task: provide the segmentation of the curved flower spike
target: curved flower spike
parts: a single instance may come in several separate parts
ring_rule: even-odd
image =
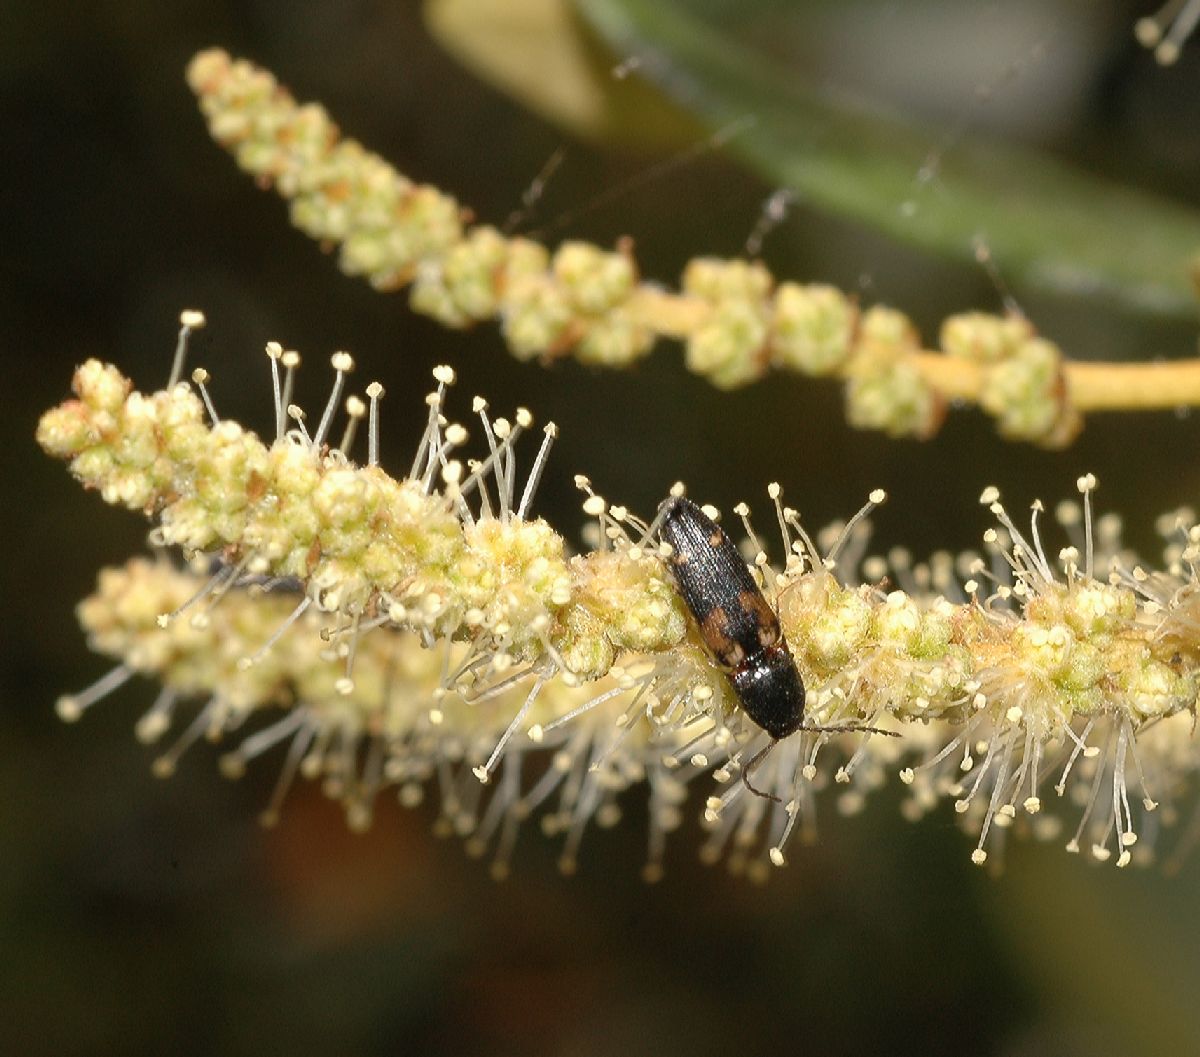
[[[652,875],[660,868],[664,835],[677,824],[688,782],[712,774],[719,789],[706,800],[707,856],[782,864],[792,832],[811,833],[815,791],[832,783],[846,812],[895,769],[912,793],[905,812],[915,817],[946,796],[976,836],[975,862],[1013,825],[1051,833],[1046,807],[1059,797],[1080,801],[1077,832],[1067,845],[1125,864],[1155,825],[1140,815],[1179,790],[1191,750],[1172,745],[1177,715],[1194,712],[1200,683],[1194,524],[1181,522],[1164,571],[1149,574],[1119,547],[1119,526],[1092,513],[1093,476],[1078,480],[1083,504],[1058,511],[1072,542],[1051,559],[1043,544],[1039,502],[1023,531],[989,487],[981,497],[999,524],[984,535],[989,558],[940,556],[916,567],[904,551],[866,558],[866,516],[884,497],[880,491],[845,525],[815,542],[775,484],[769,490],[786,560],[775,568],[740,503],[753,574],[779,618],[807,690],[808,724],[886,726],[904,734],[900,741],[808,729],[779,744],[755,778],[780,801],[770,808],[733,780],[769,740],[740,707],[727,679],[702,648],[648,525],[577,478],[599,547],[571,558],[560,534],[530,511],[555,430],[549,426],[529,475],[518,477],[515,442],[533,423],[528,410],[494,418],[481,398],[472,404],[483,434],[476,458],[462,461],[468,431],[445,414],[453,371],[438,367],[426,404],[426,429],[407,475],[396,480],[377,464],[381,388],[368,386],[369,408],[352,397],[342,447],[329,445],[350,357],[336,353],[332,394],[311,432],[304,411],[288,402],[298,356],[271,345],[277,436],[268,445],[183,385],[140,395],[117,370],[90,360],[75,373],[76,398],[42,416],[38,440],[108,501],[151,513],[156,543],[179,546],[190,560],[215,561],[215,572],[187,591],[131,592],[120,608],[134,633],[86,616],[96,647],[119,658],[121,666],[90,691],[59,703],[68,719],[136,671],[153,671],[170,690],[212,694],[189,739],[264,706],[279,705],[310,717],[285,721],[280,738],[340,727],[340,740],[389,735],[372,789],[412,769],[387,762],[395,744],[435,744],[437,762],[413,767],[438,779],[472,841],[511,846],[515,822],[554,794],[563,798],[548,827],[565,832],[568,867],[589,821],[615,816],[618,792],[647,777],[652,786]],[[379,651],[400,636],[438,660],[398,714],[381,690]],[[320,687],[286,644],[315,628],[322,637]],[[204,636],[234,601],[249,634]],[[282,580],[300,592],[243,600],[246,585]],[[361,419],[368,419],[368,463],[353,462],[349,444]],[[521,766],[549,750],[552,778]],[[190,644],[190,662],[166,677],[174,651]],[[356,694],[377,694],[365,714]]]

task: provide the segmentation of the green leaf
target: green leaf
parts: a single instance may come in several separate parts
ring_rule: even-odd
[[[1105,298],[1137,311],[1176,316],[1197,315],[1196,295],[1189,272],[1200,249],[1200,212],[1108,181],[1025,148],[963,137],[942,157],[933,179],[923,184],[918,175],[944,134],[806,86],[795,74],[709,25],[679,0],[574,0],[581,13],[618,54],[643,56],[639,70],[714,129],[753,115],[727,145],[768,179],[796,191],[816,205],[881,230],[894,238],[952,257],[972,260],[978,239],[983,238],[1011,282],[1071,296]]]

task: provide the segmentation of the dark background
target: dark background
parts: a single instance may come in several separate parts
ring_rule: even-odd
[[[219,778],[211,746],[191,751],[173,780],[156,781],[130,729],[153,688],[127,688],[68,729],[52,713],[56,694],[88,684],[106,665],[86,652],[71,612],[101,567],[141,549],[146,526],[84,493],[32,441],[37,415],[66,395],[72,366],[91,355],[113,361],[148,390],[165,381],[180,308],[202,307],[210,318],[192,361],[209,367],[220,412],[262,428],[271,420],[264,341],[278,338],[320,365],[335,347],[353,350],[363,374],[385,382],[384,463],[403,466],[420,427],[417,409],[433,363],[449,362],[499,409],[522,403],[563,428],[540,495],[540,510],[567,531],[582,522],[571,475],[585,471],[608,496],[647,512],[681,476],[694,494],[727,507],[780,479],[811,525],[850,514],[874,486],[893,496],[875,522],[882,547],[901,542],[919,554],[974,545],[987,523],[975,500],[984,484],[997,483],[1015,506],[1068,495],[1083,470],[1101,477],[1100,509],[1122,511],[1131,543],[1155,556],[1154,515],[1196,497],[1198,420],[1186,414],[1095,416],[1074,448],[1055,454],[1001,442],[980,414],[953,413],[939,438],[923,446],[848,430],[836,386],[782,375],[724,396],[685,372],[669,344],[629,375],[518,364],[504,353],[494,327],[453,335],[338,271],[210,141],[181,75],[192,52],[215,43],[268,66],[303,99],[322,100],[344,129],[415,177],[444,187],[486,219],[503,220],[551,151],[566,142],[569,154],[542,207],[542,218],[583,205],[666,155],[583,143],[537,119],[457,65],[427,36],[416,2],[101,3],[4,3],[0,53],[0,320],[4,536],[0,754],[0,1050],[24,1054],[142,1053],[837,1054],[1167,1054],[1198,1050],[1195,859],[1178,875],[1093,868],[1053,847],[1016,846],[1000,879],[974,868],[947,812],[915,828],[900,821],[892,793],[876,796],[863,817],[842,821],[825,804],[822,840],[761,888],[696,864],[694,824],[672,843],[666,881],[651,888],[638,881],[644,838],[636,809],[616,832],[588,835],[578,877],[566,881],[553,870],[555,848],[530,830],[506,884],[429,832],[430,814],[384,807],[367,836],[348,835],[339,810],[306,785],[295,792],[276,831],[254,823],[276,773],[268,760],[235,786]],[[1059,96],[995,107],[972,118],[1126,181],[1200,204],[1200,42],[1171,70],[1161,70],[1132,42],[1132,21],[1155,4],[1058,4],[1061,34],[1086,60],[1058,71]],[[694,253],[738,254],[771,188],[712,152],[584,216],[564,233],[607,243],[633,233],[646,274],[671,282]],[[801,207],[769,238],[763,255],[776,274],[826,280],[906,309],[929,337],[945,314],[999,303],[986,275],[910,252]],[[912,56],[920,90],[887,83],[887,65],[855,57],[824,71],[952,124],[989,30],[1001,9],[1028,13],[1029,5],[953,4],[965,29],[961,50]],[[1017,291],[1040,328],[1082,358],[1180,356],[1195,352],[1195,320],[1166,324],[1119,316],[1100,303],[1053,301]],[[845,4],[846,30],[870,41],[884,19],[937,19],[937,4]],[[330,378],[317,367],[301,373],[301,402],[321,402]]]

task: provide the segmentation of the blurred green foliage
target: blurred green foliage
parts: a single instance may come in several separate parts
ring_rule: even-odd
[[[755,21],[757,3],[690,4],[676,0],[575,0],[575,5],[619,54],[648,55],[641,72],[714,128],[752,114],[755,122],[731,139],[730,148],[767,178],[830,210],[918,246],[964,260],[972,259],[981,238],[1014,283],[1082,298],[1113,299],[1135,310],[1196,316],[1196,292],[1190,272],[1200,250],[1200,211],[1104,180],[1038,152],[969,134],[965,127],[940,132],[892,109],[810,84],[803,70],[739,43],[735,27]],[[964,101],[964,116],[986,101],[978,96]],[[1052,31],[1034,47],[1053,48]],[[769,1],[761,6],[777,15],[781,5]],[[804,15],[794,9],[792,19],[802,25]]]

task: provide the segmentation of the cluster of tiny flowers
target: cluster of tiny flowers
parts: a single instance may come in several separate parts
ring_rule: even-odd
[[[523,408],[510,420],[489,417],[485,400],[473,401],[489,448],[485,459],[462,462],[449,456],[468,440],[465,428],[444,418],[443,401],[454,372],[438,368],[438,389],[428,396],[428,426],[408,477],[394,480],[376,464],[380,386],[369,385],[371,432],[367,464],[354,463],[345,454],[366,406],[355,396],[346,401],[350,428],[339,447],[326,442],[352,360],[345,352],[333,355],[336,382],[315,433],[308,432],[303,410],[287,402],[299,356],[272,343],[267,349],[276,384],[276,436],[269,445],[233,421],[219,419],[207,398],[204,370],[193,373],[201,398],[185,382],[145,397],[113,367],[88,360],[72,379],[76,398],[42,416],[37,436],[45,451],[69,460],[73,473],[106,500],[156,516],[155,543],[180,547],[186,557],[220,556],[226,564],[212,579],[216,591],[243,574],[303,579],[305,600],[349,623],[386,623],[443,638],[471,640],[487,651],[492,669],[548,659],[570,672],[566,658],[579,658],[583,678],[599,678],[617,653],[632,647],[655,650],[675,644],[684,636],[684,614],[660,563],[650,555],[623,561],[567,560],[562,539],[542,520],[525,517],[556,429],[549,425],[531,476],[518,498],[514,445],[533,420]]]
[[[195,55],[187,70],[188,83],[199,98],[213,137],[233,152],[240,167],[290,200],[292,221],[298,228],[322,243],[340,246],[340,265],[348,274],[365,276],[378,290],[396,289],[410,282],[420,261],[443,252],[463,239],[460,211],[454,200],[432,187],[414,184],[356,141],[343,138],[323,107],[313,104],[299,106],[269,73],[216,49]]]
[[[339,245],[341,268],[387,291],[412,283],[411,304],[451,328],[497,319],[509,350],[521,360],[573,356],[590,365],[622,369],[648,353],[659,336],[683,338],[687,366],[722,389],[746,385],[773,368],[846,378],[847,419],[857,427],[924,439],[934,434],[943,420],[946,401],[921,363],[922,349],[916,330],[903,313],[879,306],[860,312],[854,299],[829,285],[777,282],[760,262],[698,258],[686,264],[678,294],[640,280],[629,238],[612,251],[574,240],[552,252],[533,240],[484,225],[466,227],[456,201],[430,187],[415,185],[378,156],[340,134],[320,105],[299,105],[271,74],[217,49],[195,56],[186,74],[215,139],[233,153],[239,165],[290,201],[294,224],[326,245]],[[1035,337],[1025,321],[974,314],[950,321],[943,335],[944,352],[987,364],[985,383],[974,398],[998,420],[1002,435],[1051,447],[1066,446],[1082,426],[1080,417],[1069,405],[1061,354],[1055,345]]]
[[[1078,824],[1066,847],[1076,853],[1084,845],[1101,862],[1116,852],[1118,866],[1131,862],[1141,833],[1152,838],[1141,846],[1147,858],[1159,827],[1151,788],[1171,788],[1191,767],[1172,766],[1169,782],[1158,765],[1168,741],[1184,736],[1171,752],[1191,753],[1190,727],[1173,721],[1180,713],[1194,715],[1199,676],[1171,644],[1162,618],[1166,610],[1135,589],[1134,564],[1119,548],[1119,524],[1112,518],[1100,519],[1094,533],[1089,500],[1096,480],[1089,475],[1078,481],[1085,509],[1066,503],[1059,508],[1059,521],[1078,538],[1059,552],[1057,565],[1048,561],[1039,536],[1040,503],[1035,503],[1028,537],[1009,518],[994,488],[980,496],[1002,525],[984,535],[993,557],[992,569],[979,557],[972,562],[966,588],[974,594],[984,579],[994,588],[977,608],[982,617],[971,634],[981,636],[975,653],[986,653],[997,632],[1008,642],[975,677],[976,692],[960,728],[921,764],[903,771],[902,779],[914,789],[909,811],[917,817],[940,795],[951,796],[966,825],[979,833],[973,861],[986,862],[988,837],[1016,825],[1048,838],[1059,834],[1061,820],[1041,814],[1046,804],[1041,786],[1048,771],[1056,776],[1052,791],[1081,807]],[[1141,821],[1136,820],[1128,797],[1131,784],[1140,792]],[[1158,731],[1148,752],[1139,738],[1152,730]]]
[[[776,744],[748,718],[688,618],[653,526],[597,494],[578,476],[592,550],[570,558],[563,538],[530,510],[555,430],[551,424],[524,483],[518,481],[515,443],[533,417],[494,418],[476,397],[481,457],[459,459],[468,431],[445,416],[453,371],[437,368],[423,436],[406,477],[392,478],[378,465],[380,386],[340,403],[352,358],[333,354],[334,387],[315,428],[290,400],[299,355],[269,343],[277,428],[272,443],[217,415],[202,368],[180,383],[188,335],[204,318],[186,312],[169,388],[143,396],[114,368],[89,361],[75,373],[74,398],[42,416],[38,441],[107,501],[152,515],[154,544],[177,547],[205,576],[143,561],[107,574],[80,614],[92,645],[119,665],[87,692],[60,700],[59,713],[69,720],[136,672],[157,677],[164,691],[137,729],[148,741],[162,735],[180,694],[208,701],[157,768],[167,774],[191,740],[234,732],[254,713],[283,709],[284,717],[250,735],[225,758],[229,774],[272,745],[289,743],[278,798],[296,772],[318,774],[361,825],[379,788],[392,783],[409,804],[436,783],[445,827],[505,870],[521,821],[541,808],[542,828],[563,838],[562,867],[572,870],[587,825],[617,820],[622,792],[643,781],[650,787],[650,877],[661,873],[666,835],[679,825],[691,782],[716,781],[704,805],[704,857],[756,875],[783,862],[793,832],[814,833],[816,793],[831,786],[844,814],[898,773],[911,819],[948,798],[975,839],[979,864],[1008,832],[1057,833],[1048,802],[1078,803],[1078,828],[1066,846],[1125,864],[1154,843],[1160,801],[1176,812],[1197,759],[1188,724],[1200,687],[1199,528],[1185,511],[1175,516],[1165,572],[1148,573],[1121,549],[1113,519],[1091,516],[1092,477],[1079,479],[1084,506],[1062,507],[1058,519],[1077,539],[1047,559],[1036,504],[1028,533],[1021,532],[990,487],[981,497],[999,523],[984,536],[988,557],[940,555],[918,566],[902,551],[865,558],[868,513],[886,497],[879,491],[850,521],[813,539],[775,484],[769,490],[786,561],[774,567],[743,503],[738,506],[752,572],[779,619],[807,689],[806,727]],[[358,424],[367,420],[367,462],[351,459]],[[347,419],[339,444],[328,440],[340,407]]]
[[[1055,344],[1036,335],[1031,324],[1022,316],[997,317],[982,313],[965,313],[945,320],[939,340],[944,353],[979,364],[985,373],[980,395],[980,406],[996,417],[1000,433],[1007,438],[1034,441],[1053,448],[1066,447],[1082,429],[1082,418],[1070,403],[1061,350]]]
[[[343,804],[351,828],[367,827],[380,791],[394,787],[401,805],[416,807],[432,788],[439,805],[438,831],[462,837],[475,855],[494,845],[493,873],[505,875],[520,823],[542,808],[542,830],[563,835],[563,869],[571,869],[588,823],[611,824],[621,817],[617,797],[634,782],[650,781],[653,801],[675,805],[683,790],[650,747],[647,722],[625,715],[627,691],[640,681],[623,669],[585,689],[561,679],[544,680],[537,695],[537,742],[523,738],[504,754],[495,783],[481,785],[476,775],[529,692],[514,681],[483,693],[447,686],[448,673],[462,673],[468,647],[450,642],[431,650],[418,634],[383,628],[357,641],[329,625],[314,608],[295,618],[294,585],[241,584],[216,601],[196,604],[208,577],[176,569],[164,558],[140,559],[101,572],[97,590],[77,607],[92,650],[119,663],[86,691],[59,698],[58,713],[70,723],[136,674],[157,680],[162,689],[134,727],[143,744],[159,744],[174,725],[182,729],[152,762],[155,775],[169,777],[188,748],[204,739],[224,745],[220,769],[229,778],[241,777],[250,761],[274,750],[284,753],[280,776],[261,820],[272,825],[296,776],[319,780],[323,793]],[[651,813],[651,872],[658,875],[666,830],[677,824],[677,814],[656,806]],[[353,648],[357,653],[353,687],[344,686],[345,660]],[[583,704],[589,718],[558,729]],[[532,749],[538,756],[532,768],[526,759]]]

